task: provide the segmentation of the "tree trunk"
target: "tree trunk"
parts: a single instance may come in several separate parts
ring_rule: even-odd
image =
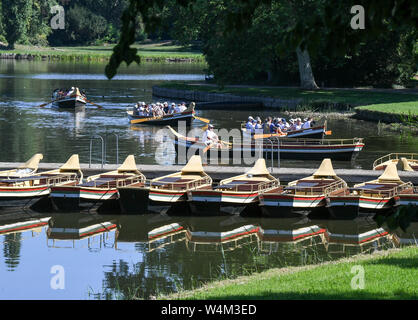
[[[319,88],[316,83],[314,77],[311,66],[309,53],[306,49],[302,51],[298,46],[296,50],[297,55],[299,70],[301,86],[301,88],[306,89],[317,89]]]

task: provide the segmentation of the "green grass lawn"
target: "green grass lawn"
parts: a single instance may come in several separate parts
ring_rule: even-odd
[[[366,256],[362,255],[357,257],[345,259],[339,262],[309,267],[289,268],[289,270],[275,269],[253,275],[232,280],[221,281],[196,290],[183,292],[163,298],[176,299],[418,299],[418,247],[408,247],[401,250],[393,250],[382,254]],[[360,264],[364,269],[364,289],[351,289],[351,282],[355,274],[351,273],[352,267]]]
[[[163,87],[184,90],[190,90],[203,91],[215,93],[228,93],[237,95],[256,96],[260,96],[284,99],[301,99],[305,102],[327,102],[349,104],[353,106],[359,106],[372,104],[393,103],[397,103],[401,102],[409,104],[418,103],[418,95],[414,94],[404,94],[389,92],[381,92],[365,90],[353,90],[345,89],[341,90],[337,89],[333,90],[306,90],[295,88],[267,87],[225,87],[222,89],[216,86],[198,85],[192,85],[177,82],[173,83],[169,82],[162,85]]]
[[[112,52],[114,44],[110,45],[92,46],[77,46],[55,47],[39,47],[20,45],[16,45],[15,50],[0,50],[0,54],[3,53],[30,54],[38,56],[46,55],[63,57],[61,58],[70,60],[73,58],[78,57],[82,59],[101,60],[108,60]],[[138,49],[139,55],[144,58],[151,58],[156,60],[160,60],[168,58],[188,58],[193,59],[197,62],[204,62],[205,60],[203,55],[201,52],[192,50],[190,47],[184,47],[176,45],[166,41],[167,42],[153,42],[133,45],[133,47]]]
[[[357,107],[357,109],[364,110],[377,111],[387,113],[403,114],[408,115],[410,114],[415,116],[418,115],[418,100],[414,101],[398,103],[378,104],[369,105],[367,106]]]

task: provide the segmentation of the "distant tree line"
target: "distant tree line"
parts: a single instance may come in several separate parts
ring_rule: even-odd
[[[405,0],[338,0],[269,0],[255,1],[233,0],[55,0],[1,0],[0,5],[0,41],[7,42],[10,49],[17,43],[37,45],[72,46],[119,42],[105,72],[109,77],[113,76],[121,62],[139,62],[136,52],[130,45],[143,39],[170,39],[187,46],[192,45],[203,51],[208,64],[208,72],[214,75],[218,84],[235,83],[264,82],[283,85],[298,84],[304,88],[316,88],[320,86],[352,86],[369,85],[385,87],[395,84],[406,85],[417,70],[418,54],[417,29],[417,2]],[[350,30],[351,6],[358,3],[365,7],[366,30]],[[53,30],[50,25],[50,8],[58,4],[65,8],[65,30]]]
[[[7,42],[10,48],[14,47],[15,43],[44,46],[50,45],[55,46],[100,44],[105,42],[114,43],[119,39],[122,12],[128,6],[129,0],[9,0],[1,0],[0,5],[0,41]],[[52,17],[51,8],[56,5],[63,6],[65,14],[65,28],[53,30],[50,23]],[[136,40],[143,40],[147,36],[142,32],[143,28],[138,28],[136,35]]]

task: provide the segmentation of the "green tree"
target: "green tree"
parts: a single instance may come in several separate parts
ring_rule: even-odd
[[[27,29],[30,19],[32,11],[32,2],[27,0],[2,0],[2,19],[5,35],[6,41],[7,39],[9,49],[14,49],[15,44],[25,33]]]

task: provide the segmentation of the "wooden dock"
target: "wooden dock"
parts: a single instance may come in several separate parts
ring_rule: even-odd
[[[383,171],[379,171],[356,169],[335,169],[336,174],[348,183],[351,184],[363,182],[375,179],[383,173]],[[216,182],[226,178],[244,173],[250,169],[250,167],[236,166],[212,166],[208,165],[203,168],[212,178]],[[282,183],[299,179],[310,175],[318,169],[316,168],[274,168],[271,172],[274,176],[279,178]],[[159,165],[137,165],[138,169],[149,179],[180,171],[184,165],[171,165],[167,166]],[[102,168],[100,164],[92,164],[90,168],[88,164],[80,164],[85,177],[96,174],[117,169],[120,165],[112,164],[107,164]],[[406,182],[411,182],[415,185],[418,185],[418,172],[412,172],[398,171],[399,177]],[[63,163],[40,163],[38,172],[55,169],[60,167]],[[15,169],[24,163],[21,163],[0,162],[0,170]]]

